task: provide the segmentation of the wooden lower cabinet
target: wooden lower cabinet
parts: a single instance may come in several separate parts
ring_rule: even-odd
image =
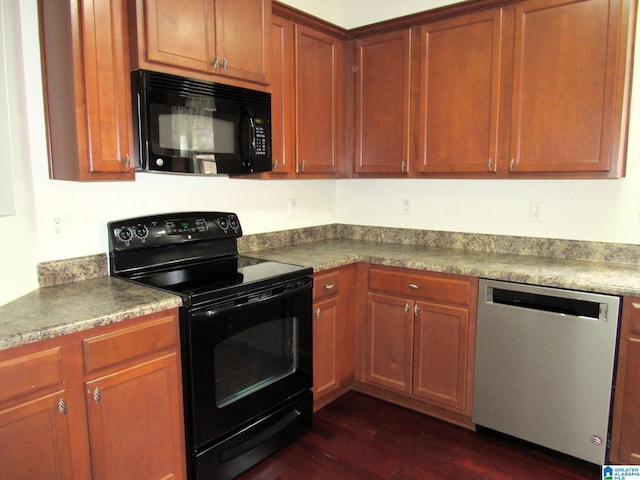
[[[624,297],[621,321],[620,325],[618,358],[614,401],[610,456],[611,463],[630,464],[640,464],[640,410],[638,406],[640,402],[640,380],[637,375],[640,370],[640,297]]]
[[[70,440],[68,417],[63,412],[66,393],[63,389],[23,401],[13,406],[5,408],[0,407],[0,456],[2,468],[0,468],[0,480],[66,479],[73,478],[71,457],[72,447]]]
[[[367,286],[367,306],[362,328],[364,340],[360,390],[451,421],[469,426],[470,422],[474,362],[477,278],[423,272],[398,268],[373,266],[369,268]]]
[[[314,410],[317,410],[337,398],[348,390],[354,377],[355,353],[355,312],[353,299],[355,282],[355,265],[343,267],[314,274],[313,336],[314,366]]]
[[[185,479],[186,473],[180,367],[178,311],[174,309],[79,333],[60,337],[0,352],[0,479],[119,479]]]

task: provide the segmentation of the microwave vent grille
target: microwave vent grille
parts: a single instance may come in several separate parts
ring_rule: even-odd
[[[244,102],[264,104],[269,106],[270,102],[270,93],[258,91],[208,81],[188,78],[156,72],[140,70],[141,80],[140,84],[147,89],[161,89],[164,91],[171,91],[180,95],[196,95],[210,97],[222,98]]]

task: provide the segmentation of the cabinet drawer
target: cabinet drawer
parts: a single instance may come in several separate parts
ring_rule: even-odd
[[[0,363],[0,402],[14,398],[44,388],[62,383],[63,377],[61,363],[61,350],[59,346],[51,349],[23,356]]]
[[[144,324],[122,329],[112,333],[108,333],[83,340],[83,349],[85,373],[89,374],[98,370],[137,358],[145,355],[172,347],[178,343],[176,324],[176,317],[172,314],[166,314]]]
[[[387,269],[379,268],[369,268],[369,290],[377,290],[383,292],[429,300],[435,300],[441,303],[448,303],[462,305],[471,305],[472,287],[468,277],[442,274],[423,274],[408,270]]]
[[[314,302],[336,295],[339,290],[339,278],[340,276],[338,271],[329,272],[314,276],[314,281],[313,298]]]

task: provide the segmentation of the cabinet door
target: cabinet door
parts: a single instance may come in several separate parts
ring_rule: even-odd
[[[178,383],[177,358],[174,353],[86,382],[87,407],[92,460],[93,476],[95,480],[109,479],[120,480],[184,478],[182,473],[184,445],[181,418],[181,387]]]
[[[640,410],[638,406],[640,402],[640,381],[637,374],[640,370],[640,298],[624,297],[623,306],[618,356],[618,363],[612,427],[611,461],[623,464],[640,464]]]
[[[628,3],[621,0],[530,0],[515,5],[515,36],[510,159],[512,172],[611,172],[611,176],[619,176],[617,169],[621,167],[626,127],[621,128],[621,122],[626,120],[623,110],[624,99],[628,93],[624,75],[627,53],[628,35],[626,27]]]
[[[218,69],[220,74],[260,83],[266,83],[267,75],[267,66],[269,59],[269,45],[271,18],[271,2],[267,0],[216,0],[216,34],[217,54],[220,63]]]
[[[128,45],[128,27],[126,2],[122,0],[107,1],[95,0],[62,3],[41,0],[45,91],[50,163],[50,176],[55,179],[76,180],[96,180],[133,179],[134,171],[131,167],[132,139]]]
[[[172,0],[146,0],[144,7],[145,16],[147,59],[151,62],[162,63],[198,71],[213,73],[213,63],[216,56],[216,40],[215,4],[214,0],[190,0],[177,2]]]
[[[339,387],[337,350],[338,326],[337,299],[331,299],[314,305],[313,349],[314,363],[314,400],[315,400]]]
[[[344,78],[342,64],[342,44],[340,40],[332,36],[297,23],[295,29],[295,54],[296,172],[300,174],[337,174],[344,157],[343,101]]]
[[[413,394],[430,402],[470,414],[470,409],[466,408],[467,376],[469,333],[469,313],[467,309],[421,302],[417,302],[415,323],[413,385]]]
[[[407,393],[411,393],[413,336],[413,301],[384,295],[368,294],[367,300],[368,310],[365,329],[365,380],[397,391]]]
[[[294,64],[293,54],[294,32],[293,22],[274,15],[272,22],[271,49],[270,65],[271,79],[270,85],[272,112],[271,122],[272,128],[272,176],[286,175],[292,173],[295,155],[294,110],[293,74]]]
[[[479,173],[494,172],[497,167],[498,116],[499,102],[502,15],[500,9],[491,9],[429,24],[420,28],[420,63],[418,141],[418,171],[425,173]]]
[[[68,422],[64,403],[65,391],[59,391],[54,393],[24,402],[8,408],[0,409],[0,479],[5,480],[64,480],[72,478],[71,455],[71,447]]]
[[[355,94],[356,116],[356,163],[353,170],[357,173],[403,173],[409,170],[409,139],[411,60],[411,31],[407,29],[367,37],[356,41],[356,75]]]

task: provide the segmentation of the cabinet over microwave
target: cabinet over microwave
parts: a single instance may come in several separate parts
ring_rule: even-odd
[[[135,164],[136,170],[173,173],[211,175],[219,174],[240,175],[271,171],[271,98],[269,93],[145,70],[137,70],[131,73],[132,83],[133,117],[135,148]]]

